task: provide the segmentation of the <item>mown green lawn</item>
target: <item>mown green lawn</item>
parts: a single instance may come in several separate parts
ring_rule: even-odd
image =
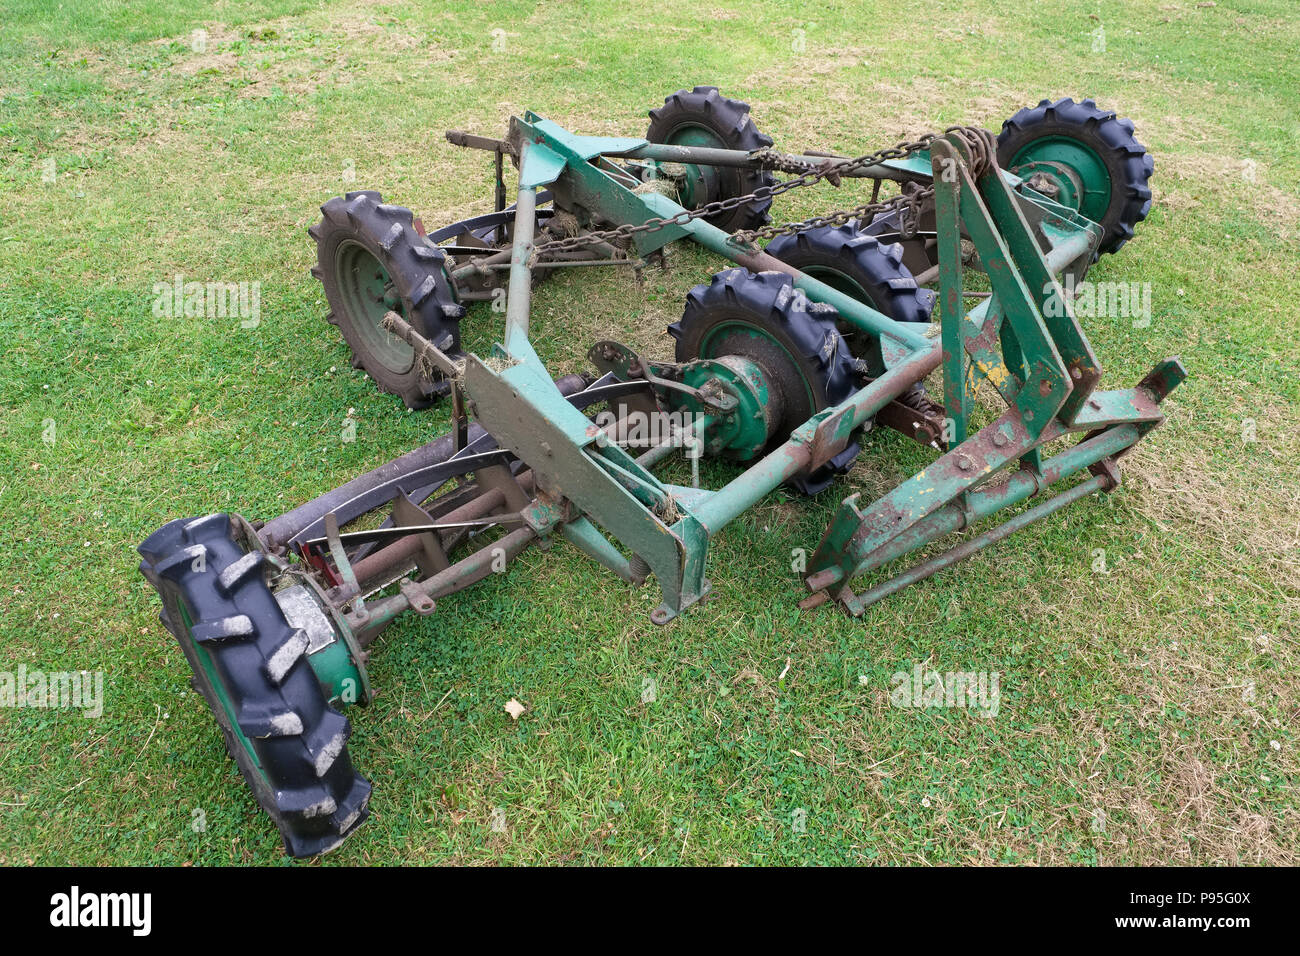
[[[874,433],[851,477],[814,502],[772,496],[716,542],[710,575],[718,596],[665,630],[648,623],[654,588],[632,591],[564,546],[527,552],[513,570],[388,631],[370,669],[381,696],[353,718],[353,760],[375,784],[371,821],[326,863],[1297,863],[1297,639],[1300,586],[1300,276],[1300,84],[1300,20],[1290,0],[998,4],[994,0],[609,4],[545,2],[4,2],[0,16],[0,597],[0,669],[103,671],[105,714],[0,708],[0,863],[284,863],[278,836],[238,777],[136,565],[135,545],[167,519],[225,509],[266,519],[444,430],[447,412],[409,413],[354,371],[308,270],[315,252],[304,231],[329,195],[366,186],[416,210],[430,227],[491,208],[490,171],[482,156],[445,144],[448,127],[499,136],[511,114],[530,108],[581,132],[637,135],[668,92],[706,82],[752,104],[755,121],[785,148],[860,152],[951,123],[999,123],[1044,96],[1090,96],[1132,118],[1156,159],[1155,208],[1134,242],[1096,267],[1093,278],[1153,283],[1154,323],[1091,319],[1087,329],[1113,383],[1133,384],[1160,358],[1180,353],[1192,376],[1168,401],[1169,421],[1128,458],[1121,492],[1077,506],[851,620],[831,607],[802,613],[790,549],[813,546],[840,499],[856,489],[869,499],[915,471],[927,457],[889,433]],[[722,263],[680,248],[666,276],[573,270],[537,291],[533,338],[555,372],[578,370],[591,340],[615,334],[666,356],[684,293]],[[942,671],[997,671],[999,715],[890,707],[890,675],[920,665]],[[184,279],[261,282],[261,323],[154,316],[153,285]],[[850,195],[802,189],[777,208],[787,220],[848,204]],[[466,320],[468,347],[488,348],[501,316],[481,307]],[[350,408],[359,425],[355,443],[339,437]],[[530,708],[516,723],[502,707],[513,696]]]

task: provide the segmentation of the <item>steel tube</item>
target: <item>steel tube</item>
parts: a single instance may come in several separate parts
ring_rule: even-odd
[[[810,463],[812,430],[802,425],[788,440],[738,477],[690,510],[711,537],[782,483],[803,471]],[[859,427],[891,401],[939,365],[940,351],[930,342],[928,351],[914,353],[867,386],[861,389],[826,414],[827,419],[845,407],[853,409],[853,427]]]
[[[944,536],[1026,500],[1057,481],[1115,455],[1136,443],[1141,435],[1135,426],[1126,425],[1113,428],[1064,450],[1043,462],[1040,477],[1024,470],[1012,473],[1004,483],[990,488],[978,489],[968,493],[965,510],[959,503],[949,504],[921,520],[882,546],[857,558],[853,576],[860,575],[895,560]],[[843,580],[842,568],[836,565],[816,572],[808,578],[808,586],[816,591],[831,586]]]
[[[753,271],[779,271],[792,276],[795,287],[801,290],[813,301],[831,305],[852,325],[876,335],[886,335],[916,352],[928,349],[934,344],[918,329],[926,327],[918,323],[901,323],[842,292],[764,253],[747,253],[733,244],[730,234],[698,218],[682,226],[703,246]]]
[[[496,252],[491,252],[482,258],[458,267],[451,272],[451,278],[455,280],[468,278],[481,273],[487,269],[504,268],[510,268],[510,261],[512,257],[512,250],[504,249]]]
[[[633,159],[645,159],[661,162],[739,168],[762,168],[751,153],[741,150],[732,150],[720,148],[650,143],[620,154],[604,154]],[[847,171],[841,174],[846,178],[862,178],[888,180],[902,182],[927,180],[928,176],[888,165],[877,164]],[[835,157],[804,155],[796,155],[795,159],[815,164],[847,160],[853,157]]]
[[[729,483],[688,510],[704,527],[710,538],[737,517],[783,483],[806,469],[811,459],[811,447],[791,439],[776,449]]]
[[[921,351],[931,347],[934,341],[924,335],[921,330],[929,326],[925,323],[900,323],[819,280],[800,272],[795,281],[795,287],[803,291],[814,301],[831,305],[847,322],[867,332],[886,336],[915,351]]]
[[[534,188],[520,187],[517,200],[506,308],[506,344],[509,349],[513,341],[521,339],[526,342],[528,333],[531,301],[531,270],[528,263],[534,248],[534,231],[537,194]],[[521,161],[521,170],[527,154],[525,148]]]
[[[858,595],[855,602],[855,613],[899,591],[965,559],[979,551],[1010,536],[1017,531],[1087,496],[1106,489],[1109,479],[1105,476],[1094,476],[985,532]]]
[[[627,582],[635,585],[643,583],[633,570],[629,560],[618,551],[588,519],[580,517],[575,520],[566,522],[560,526],[561,534],[571,543],[585,554]]]
[[[532,528],[520,528],[487,545],[453,565],[414,586],[431,598],[436,599],[472,586],[492,572],[493,562],[499,559],[509,560],[516,556],[537,537]],[[367,604],[365,619],[349,621],[355,629],[364,628],[373,634],[411,606],[407,597],[401,593]],[[363,646],[370,641],[365,639]]]
[[[1091,239],[1088,233],[1084,231],[1072,232],[1064,241],[1054,245],[1043,255],[1049,270],[1053,275],[1059,275],[1065,268],[1091,249]]]

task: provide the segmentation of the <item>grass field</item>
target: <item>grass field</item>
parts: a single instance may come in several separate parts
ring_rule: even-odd
[[[225,509],[267,519],[444,430],[446,410],[411,414],[353,370],[308,268],[315,254],[305,231],[328,196],[365,186],[417,211],[430,227],[491,208],[489,164],[442,141],[448,127],[499,136],[511,114],[531,108],[579,132],[640,135],[647,110],[676,89],[706,82],[752,104],[755,121],[783,147],[860,152],[951,123],[999,123],[1044,96],[1090,96],[1132,118],[1156,162],[1154,210],[1134,241],[1091,277],[1153,283],[1153,324],[1096,318],[1086,326],[1112,384],[1133,384],[1162,357],[1180,353],[1192,377],[1165,403],[1170,419],[1127,459],[1123,489],[1073,508],[851,620],[830,607],[802,613],[790,549],[813,546],[840,499],[856,489],[869,499],[915,471],[927,458],[890,433],[873,433],[852,475],[812,503],[773,495],[715,542],[710,573],[717,596],[665,630],[648,623],[654,588],[632,591],[564,546],[526,552],[513,570],[388,631],[370,667],[380,697],[353,719],[352,757],[375,786],[371,821],[325,863],[844,863],[1243,864],[1300,862],[1298,615],[1300,608],[1300,241],[1300,20],[1290,0],[998,4],[990,0],[608,4],[548,2],[0,2],[0,634],[0,670],[103,671],[104,715],[0,707],[0,863],[285,863],[278,836],[238,777],[136,564],[135,545],[167,519]],[[580,370],[588,342],[615,333],[665,357],[685,292],[722,264],[694,249],[675,249],[667,276],[572,270],[537,291],[532,337],[555,372]],[[891,707],[890,676],[915,667],[1000,674],[999,714]],[[261,322],[154,316],[155,282],[260,282]],[[844,194],[802,189],[777,206],[787,220],[849,204]],[[467,347],[489,348],[501,316],[479,307],[465,321]],[[502,707],[513,696],[530,708],[516,723]],[[340,440],[350,409],[357,440]]]

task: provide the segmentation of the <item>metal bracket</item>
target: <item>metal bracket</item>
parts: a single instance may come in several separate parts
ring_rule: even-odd
[[[684,366],[673,363],[645,361],[629,347],[611,340],[603,340],[594,344],[588,353],[588,358],[602,373],[613,374],[621,380],[643,379],[657,392],[673,392],[690,398],[699,403],[711,414],[724,415],[736,407],[736,398],[723,390],[713,392],[695,388],[666,376],[679,373]]]
[[[404,579],[399,586],[400,592],[406,597],[411,609],[423,616],[431,615],[436,610],[436,603],[432,598],[409,579]]]
[[[358,617],[365,617],[365,606],[358,580],[342,544],[336,515],[332,512],[324,516],[325,535],[331,555],[348,589],[354,594],[353,603],[354,614]]]

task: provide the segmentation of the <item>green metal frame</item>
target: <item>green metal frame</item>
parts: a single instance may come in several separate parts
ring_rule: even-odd
[[[719,490],[683,489],[659,482],[644,455],[640,461],[611,441],[561,395],[528,339],[536,195],[546,187],[561,206],[594,221],[638,224],[679,215],[684,207],[658,192],[635,191],[636,180],[607,158],[727,165],[754,163],[747,153],[706,147],[652,144],[640,139],[578,136],[530,112],[512,121],[509,142],[517,153],[520,172],[504,334],[491,363],[469,356],[462,385],[482,426],[535,471],[538,500],[525,516],[535,533],[545,536],[558,529],[585,552],[626,577],[635,577],[626,558],[594,526],[600,527],[654,572],[664,599],[651,618],[663,624],[707,594],[706,561],[710,537],[783,482],[830,460],[847,446],[854,432],[909,387],[942,365],[952,437],[943,456],[864,510],[855,494],[844,501],[810,561],[808,585],[823,597],[834,596],[855,614],[890,590],[889,585],[858,597],[848,587],[852,578],[1036,494],[1054,482],[1090,468],[1095,478],[1015,519],[977,549],[1092,491],[1109,489],[1118,479],[1112,461],[1162,420],[1157,404],[1186,374],[1176,359],[1167,360],[1135,389],[1096,392],[1101,370],[1055,276],[1084,268],[1101,237],[1100,227],[1065,207],[1017,189],[1020,180],[991,164],[976,177],[957,138],[937,140],[930,151],[870,170],[885,178],[934,180],[943,328],[938,343],[830,285],[775,261],[698,218],[632,236],[641,257],[686,237],[742,266],[788,271],[810,300],[832,305],[846,322],[882,339],[889,370],[840,404],[816,413],[777,447]],[[971,436],[967,379],[971,370],[990,381],[1009,406],[1003,415]],[[993,294],[968,313],[963,309],[961,238],[972,242],[992,286]],[[1042,446],[1071,432],[1087,433],[1086,440],[1044,462]],[[900,577],[900,587],[936,569],[923,566]],[[996,486],[993,474],[1019,466]]]

